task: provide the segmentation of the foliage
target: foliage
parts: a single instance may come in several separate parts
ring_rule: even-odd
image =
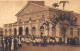
[[[59,6],[58,3],[54,3],[53,5],[55,8]]]
[[[70,2],[68,1],[60,1],[59,5],[60,4],[63,3],[63,11],[64,9],[64,8],[67,2],[68,3]]]

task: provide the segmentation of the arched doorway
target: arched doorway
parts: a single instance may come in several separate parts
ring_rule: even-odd
[[[44,27],[42,26],[41,25],[40,30],[41,36],[43,36],[44,32]]]
[[[12,35],[12,29],[9,29],[9,35]]]
[[[17,31],[15,27],[14,31],[14,35],[17,35]]]
[[[22,35],[23,30],[22,27],[19,27],[19,35]]]
[[[26,31],[26,35],[29,35],[29,30],[27,26]]]
[[[34,26],[32,29],[32,35],[36,35],[36,28]]]

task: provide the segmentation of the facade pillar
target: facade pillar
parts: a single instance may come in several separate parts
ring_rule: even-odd
[[[14,35],[14,31],[13,24],[12,25],[12,35]]]
[[[11,35],[9,33],[9,27],[7,27],[7,36]]]
[[[5,26],[3,29],[3,36],[5,36]]]
[[[32,28],[31,21],[29,21],[29,35],[32,35]]]
[[[78,37],[77,29],[75,27],[73,30],[73,38],[76,37]]]
[[[49,36],[52,36],[52,24],[49,24]]]
[[[39,27],[38,21],[39,22],[37,19],[36,30],[36,36],[40,36]]]
[[[25,29],[24,22],[23,23],[23,27],[22,25],[23,29],[23,33],[22,33],[24,37],[25,33]]]
[[[59,22],[56,26],[56,37],[60,37],[60,25]]]
[[[49,36],[49,30],[48,26],[44,25],[44,36]],[[46,18],[45,21],[49,21],[49,18]]]
[[[59,42],[60,32],[60,25],[61,24],[57,23],[56,28],[56,42]]]
[[[47,33],[49,33],[46,25],[44,25],[44,35],[42,36],[48,36],[49,34]]]
[[[17,22],[17,29],[16,27],[17,33],[18,36],[19,34],[19,27]]]

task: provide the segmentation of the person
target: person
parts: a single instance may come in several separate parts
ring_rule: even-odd
[[[69,44],[69,38],[67,38],[67,44]]]
[[[17,42],[17,48],[18,46],[18,37],[16,38]]]
[[[46,46],[46,41],[47,43],[46,35],[43,39],[43,46]]]
[[[17,50],[17,41],[18,40],[14,39],[14,49]]]
[[[18,42],[18,46],[21,47],[22,47],[21,38],[19,36]]]
[[[14,39],[13,36],[11,40],[12,40],[11,46],[11,50],[14,50]]]
[[[7,37],[5,37],[5,41],[4,41],[6,46],[5,48],[7,51],[8,47],[8,42]]]
[[[36,38],[36,43],[37,47],[39,44],[39,40],[40,39]]]
[[[9,48],[11,51],[11,47],[12,41],[10,37],[9,42]]]
[[[59,44],[63,43],[62,42],[62,39],[60,37],[59,39]]]
[[[2,46],[2,50],[4,50],[4,38],[2,36],[1,42]]]

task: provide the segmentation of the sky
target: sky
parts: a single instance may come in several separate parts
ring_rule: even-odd
[[[29,0],[0,0],[0,27],[3,27],[4,23],[5,24],[13,23],[17,21],[17,17],[15,16],[17,12],[19,12],[27,3],[27,1],[31,1]],[[77,13],[80,13],[80,0],[66,0],[70,2],[66,4],[65,9],[66,10],[73,11]],[[62,0],[43,0],[45,1],[45,5],[50,6],[52,6],[53,3],[59,3],[59,1],[64,1]],[[62,9],[62,4],[59,4],[61,5],[57,8]],[[39,0],[34,0],[35,1],[41,1]],[[31,0],[32,2],[33,0]]]

